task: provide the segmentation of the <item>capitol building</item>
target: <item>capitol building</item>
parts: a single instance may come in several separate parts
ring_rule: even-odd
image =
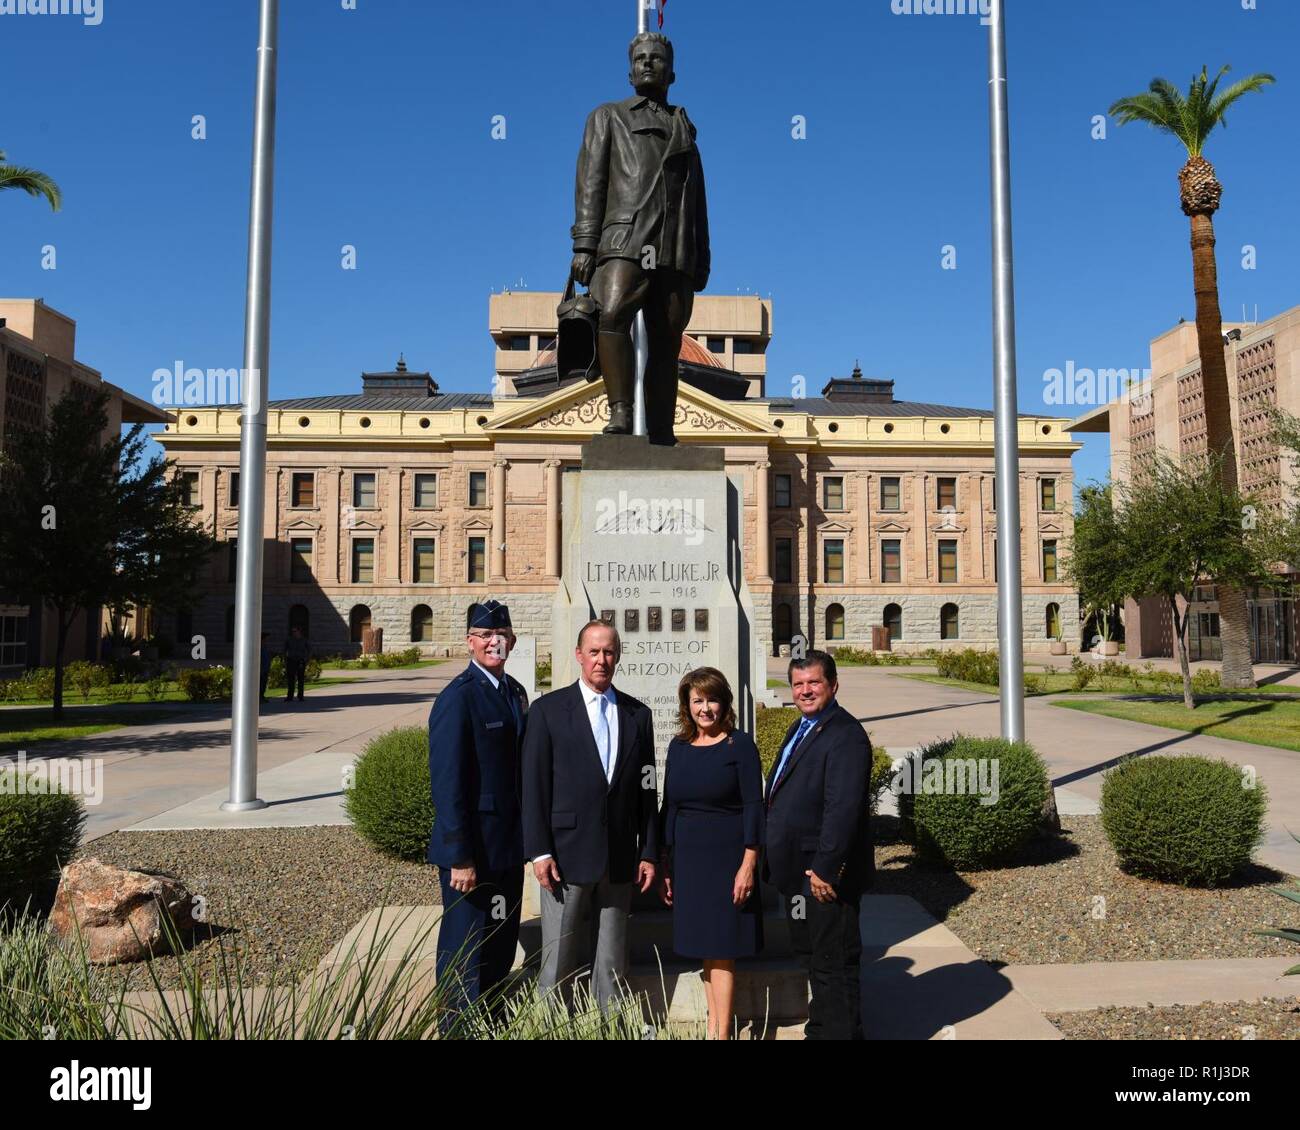
[[[558,293],[526,292],[491,295],[488,323],[496,354],[494,393],[443,392],[435,378],[398,361],[390,371],[365,373],[350,391],[269,403],[264,537],[264,625],[278,641],[292,624],[304,627],[318,653],[357,650],[367,628],[382,628],[385,651],[418,645],[429,654],[462,654],[467,606],[493,597],[509,604],[517,634],[536,637],[538,658],[551,652],[551,608],[562,568],[562,475],[580,473],[583,445],[609,421],[602,381],[558,380],[552,351]],[[896,398],[894,382],[853,373],[823,380],[817,394],[792,399],[767,388],[766,353],[772,334],[772,303],[754,296],[700,296],[682,341],[675,431],[681,444],[720,447],[743,496],[743,564],[765,650],[774,656],[799,633],[817,647],[872,646],[873,629],[887,628],[895,651],[996,644],[994,413]],[[201,521],[223,544],[191,608],[160,612],[159,633],[181,640],[205,634],[210,660],[227,657],[233,648],[240,408],[231,405],[175,408],[158,440],[175,463]],[[1025,651],[1045,652],[1058,632],[1078,649],[1078,596],[1062,578],[1062,555],[1072,531],[1072,440],[1066,418],[1023,416],[1018,421]]]

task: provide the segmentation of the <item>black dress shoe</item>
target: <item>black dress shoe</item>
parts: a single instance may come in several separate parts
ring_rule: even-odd
[[[649,436],[649,443],[653,445],[669,447],[676,446],[678,442],[673,434],[657,436],[653,434]]]

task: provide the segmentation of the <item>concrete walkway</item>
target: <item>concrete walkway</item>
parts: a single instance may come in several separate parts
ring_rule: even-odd
[[[87,808],[86,840],[153,821],[166,813],[174,814],[152,827],[244,827],[344,822],[340,808],[342,768],[376,735],[394,727],[425,724],[435,693],[463,668],[455,661],[431,667],[405,670],[340,672],[357,682],[311,689],[301,704],[273,698],[262,709],[259,727],[259,791],[271,807],[233,819],[218,808],[227,797],[230,759],[230,706],[188,708],[169,721],[105,732],[65,742],[36,744],[27,758],[101,759],[104,785],[102,803]]]
[[[999,972],[1015,989],[1044,1013],[1083,1011],[1106,1006],[1193,1005],[1208,1002],[1256,1001],[1268,997],[1290,998],[1300,991],[1296,977],[1284,978],[1285,970],[1297,964],[1293,956],[1249,959],[1219,959],[1004,966]]]

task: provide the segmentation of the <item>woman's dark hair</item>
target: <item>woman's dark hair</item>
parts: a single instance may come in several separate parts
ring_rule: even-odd
[[[698,735],[698,728],[690,712],[690,699],[693,691],[719,703],[721,708],[720,727],[725,732],[732,732],[736,727],[736,716],[733,706],[734,696],[725,676],[717,669],[710,667],[701,667],[688,672],[680,681],[678,690],[679,708],[679,726],[677,738],[683,741],[692,741]]]

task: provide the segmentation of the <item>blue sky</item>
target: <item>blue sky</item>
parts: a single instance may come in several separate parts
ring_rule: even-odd
[[[427,0],[286,0],[282,2],[271,397],[358,391],[360,371],[389,368],[400,352],[447,390],[491,390],[492,344],[486,329],[488,295],[506,286],[558,290],[568,268],[574,162],[585,115],[598,102],[624,97],[633,5],[625,0],[464,3]],[[866,374],[895,379],[897,397],[985,408],[991,405],[986,31],[975,16],[894,15],[890,1],[669,0],[665,30],[676,42],[678,81],[671,94],[696,121],[709,187],[714,269],[709,293],[770,293],[775,305],[769,389],[784,394],[799,373],[813,390],[859,361]],[[1183,85],[1202,64],[1275,73],[1279,84],[1245,100],[1207,150],[1227,189],[1217,223],[1224,316],[1236,320],[1244,303],[1263,318],[1300,303],[1300,230],[1288,213],[1300,162],[1292,139],[1300,110],[1300,3],[1284,0],[1097,0],[1008,0],[1021,411],[1044,411],[1042,373],[1054,367],[1145,367],[1150,338],[1193,313],[1187,222],[1177,204],[1178,145],[1141,127],[1109,127],[1105,141],[1092,140],[1092,117],[1161,74]],[[0,145],[11,161],[50,172],[66,194],[61,214],[15,193],[0,201],[0,294],[41,297],[77,319],[79,357],[142,397],[160,366],[238,367],[241,348],[257,0],[105,0],[98,27],[71,16],[0,15],[7,75]],[[1105,475],[1106,438],[1090,436],[1075,465],[1080,478]],[[357,247],[359,270],[340,270],[342,245]],[[192,115],[207,116],[208,140],[191,139]],[[1258,247],[1258,269],[1241,269],[1242,245]],[[791,139],[792,116],[807,117],[807,141]],[[57,247],[57,271],[41,269],[43,245]],[[957,270],[940,269],[944,245],[956,247]],[[505,115],[507,139],[492,140],[493,115]]]

